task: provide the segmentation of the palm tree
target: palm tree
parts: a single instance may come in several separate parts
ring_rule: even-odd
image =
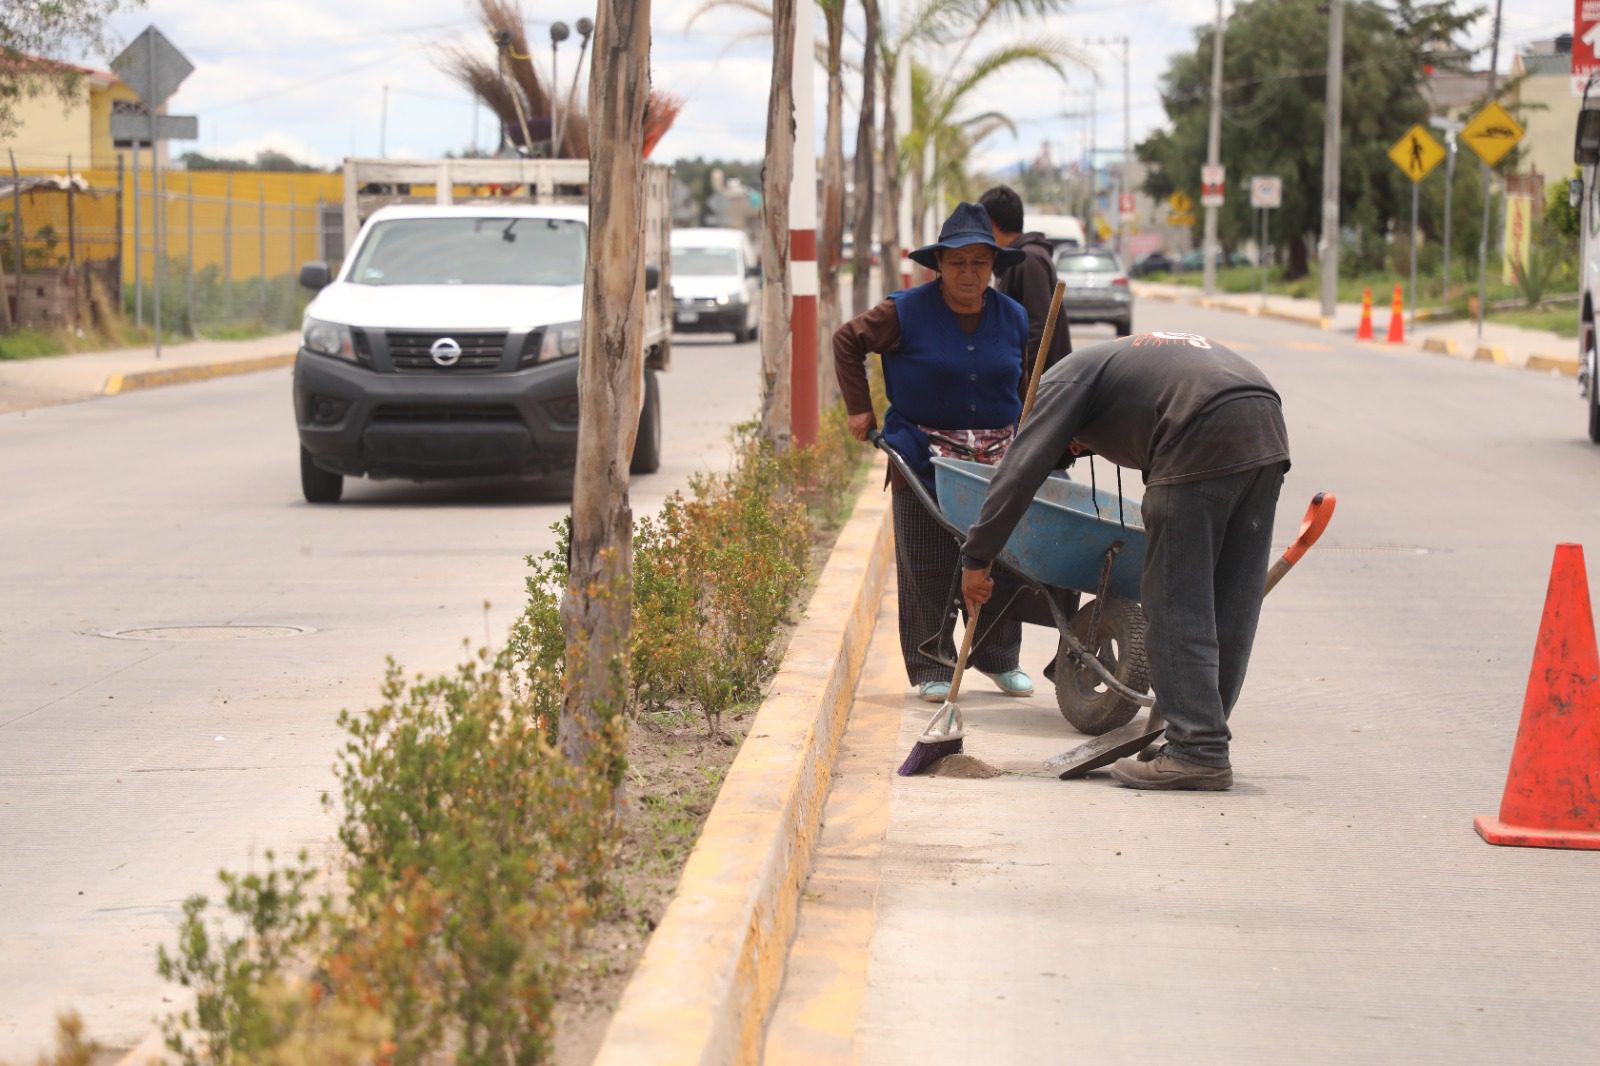
[[[993,109],[965,115],[964,111],[974,98],[982,98],[984,84],[1020,64],[1040,64],[1065,79],[1067,63],[1077,61],[1076,55],[1063,43],[1050,40],[1005,44],[975,59],[969,66],[948,70],[942,77],[925,63],[915,62],[911,71],[912,126],[902,141],[902,154],[907,161],[926,160],[925,165],[911,167],[912,216],[919,228],[931,205],[941,214],[945,204],[929,203],[933,189],[941,189],[946,196],[967,200],[973,195],[968,167],[971,156],[984,140],[1003,129],[1015,135],[1016,127],[1005,113]],[[915,233],[915,243],[922,243],[922,233]]]

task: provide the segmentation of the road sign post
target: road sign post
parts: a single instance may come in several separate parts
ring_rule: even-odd
[[[199,131],[194,116],[163,116],[158,110],[194,70],[193,65],[152,24],[110,63],[113,70],[141,101],[145,112],[111,116],[113,141],[125,140],[132,148],[135,173],[135,257],[136,323],[142,326],[142,277],[138,263],[138,153],[141,142],[151,149],[152,169],[151,179],[153,275],[153,321],[155,358],[160,359],[162,332],[161,285],[165,247],[165,207],[159,141],[170,138],[194,139]]]
[[[1260,235],[1257,246],[1257,255],[1260,274],[1260,303],[1264,308],[1266,300],[1266,251],[1269,229],[1269,211],[1281,207],[1282,193],[1282,179],[1277,176],[1256,176],[1250,180],[1250,195],[1251,205],[1258,213]]]
[[[1481,340],[1487,300],[1487,254],[1489,235],[1491,175],[1493,170],[1524,136],[1524,128],[1505,109],[1492,100],[1471,118],[1461,130],[1460,138],[1484,163],[1484,223],[1480,244],[1480,266],[1477,332]],[[1494,71],[1491,66],[1491,96],[1494,83]],[[1496,16],[1497,32],[1499,22],[1497,9]]]
[[[1447,150],[1420,124],[1415,124],[1389,148],[1388,157],[1412,182],[1412,214],[1409,297],[1411,327],[1415,328],[1419,226],[1419,196],[1420,184],[1447,156]]]

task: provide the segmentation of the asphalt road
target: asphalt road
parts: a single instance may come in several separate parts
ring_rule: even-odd
[[[808,1039],[854,1050],[862,1063],[1038,1062],[1276,1064],[1588,1062],[1600,1055],[1593,989],[1600,984],[1600,934],[1592,918],[1600,855],[1487,846],[1473,832],[1473,817],[1498,811],[1557,541],[1600,543],[1600,449],[1585,440],[1585,412],[1572,379],[1370,345],[1290,324],[1145,302],[1135,328],[1193,331],[1225,340],[1264,369],[1283,395],[1294,460],[1278,509],[1275,544],[1288,544],[1314,491],[1334,490],[1340,503],[1326,536],[1266,601],[1248,681],[1233,718],[1235,789],[1221,795],[1120,790],[1103,773],[1068,783],[1042,773],[1041,761],[1082,741],[1061,719],[1038,669],[1055,649],[1052,632],[1026,626],[1023,663],[1041,684],[1032,700],[1005,699],[980,675],[961,688],[967,752],[1010,772],[991,781],[892,777],[933,708],[910,699],[890,630],[868,655],[876,679],[859,690],[836,795],[825,815],[819,864],[805,891],[792,967],[767,1046],[770,1061],[804,1061]],[[1073,330],[1082,344],[1104,331]]]
[[[288,371],[278,371],[0,416],[0,469],[6,471],[0,559],[0,1059],[24,1059],[44,1047],[56,1010],[78,1009],[94,1038],[112,1045],[131,1045],[147,1032],[169,989],[154,975],[156,945],[171,944],[184,897],[215,892],[218,868],[242,869],[265,850],[324,852],[334,823],[320,808],[338,741],[337,711],[372,705],[389,654],[410,671],[440,671],[460,660],[463,641],[499,640],[521,609],[526,555],[547,549],[568,502],[502,483],[465,487],[351,480],[340,505],[313,507],[301,501]],[[679,336],[671,372],[663,374],[664,458],[660,472],[634,480],[634,514],[649,513],[695,471],[726,466],[730,426],[757,413],[758,345]]]

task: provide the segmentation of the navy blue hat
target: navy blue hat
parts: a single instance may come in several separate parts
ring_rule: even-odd
[[[931,270],[938,271],[937,252],[975,245],[984,245],[996,251],[994,270],[1002,270],[1019,264],[1026,257],[1020,249],[1002,248],[995,241],[988,212],[979,204],[960,202],[942,226],[938,241],[910,252],[909,257],[915,262]]]

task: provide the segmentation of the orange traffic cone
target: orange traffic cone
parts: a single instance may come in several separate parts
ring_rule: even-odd
[[[1401,284],[1396,284],[1393,296],[1390,321],[1387,338],[1388,343],[1398,344],[1404,342],[1403,315],[1403,303],[1402,288]]]
[[[1477,832],[1490,844],[1600,850],[1600,665],[1581,544],[1558,544],[1520,723],[1498,817],[1480,816],[1474,821]]]
[[[1363,288],[1362,309],[1359,327],[1356,336],[1358,340],[1370,341],[1374,339],[1372,320],[1372,293],[1370,287]]]

